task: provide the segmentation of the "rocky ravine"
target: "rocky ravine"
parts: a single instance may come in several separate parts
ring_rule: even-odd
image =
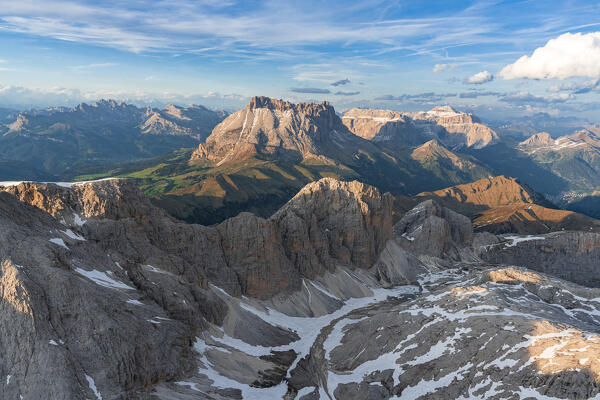
[[[485,398],[589,398],[597,395],[600,291],[544,275],[544,271],[573,279],[569,271],[577,266],[587,278],[579,283],[595,285],[600,234],[562,232],[536,237],[499,236],[473,232],[469,219],[428,199],[409,212],[392,228],[391,221],[392,198],[362,183],[323,179],[304,188],[272,218],[264,219],[245,213],[212,227],[179,223],[151,205],[128,181],[110,180],[69,185],[23,183],[5,187],[0,194],[0,389],[1,398],[52,399],[212,399]],[[503,262],[525,264],[541,272],[502,266]],[[540,249],[544,254],[541,264],[534,261]]]

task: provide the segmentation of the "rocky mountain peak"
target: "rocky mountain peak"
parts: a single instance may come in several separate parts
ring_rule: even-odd
[[[293,103],[261,96],[252,98],[246,107],[230,115],[214,129],[212,133],[193,155],[191,160],[210,160],[218,163],[244,159],[258,153],[268,155],[276,154],[280,157],[289,157],[302,158],[320,156],[327,152],[323,149],[335,142],[339,146],[351,136],[329,103]]]
[[[443,148],[443,147],[440,142],[436,139],[434,139],[427,141],[427,142],[420,146],[420,148],[427,149],[438,149]]]
[[[477,205],[497,206],[518,203],[532,203],[544,201],[542,197],[527,186],[520,183],[518,179],[501,175],[482,179],[471,183],[459,185],[433,192],[428,192],[418,195],[426,197],[432,195],[439,198],[455,198],[461,202]]]
[[[169,104],[165,106],[164,110],[165,114],[167,114],[175,118],[183,120],[191,120],[185,113],[186,109],[182,107],[171,104]]]
[[[600,135],[592,130],[584,129],[576,132],[569,136],[572,140],[580,141],[589,143],[592,142],[596,142],[600,141]]]
[[[538,147],[549,146],[554,145],[555,141],[554,140],[549,133],[545,132],[540,132],[533,135],[524,141],[523,141],[518,145],[529,147]]]
[[[247,109],[252,110],[264,108],[270,110],[283,112],[290,111],[296,113],[310,115],[318,115],[324,112],[335,114],[335,111],[329,102],[325,101],[321,103],[302,102],[298,103],[292,103],[284,100],[271,98],[263,96],[254,96],[247,105]]]
[[[15,121],[12,123],[8,125],[9,131],[13,131],[17,132],[23,130],[27,128],[29,124],[29,121],[25,115],[21,113],[19,113]]]
[[[412,151],[411,155],[412,159],[423,160],[430,158],[438,158],[438,157],[454,159],[459,159],[456,155],[446,148],[436,139],[433,139],[429,141],[416,148]]]
[[[304,187],[285,205],[270,218],[281,227],[288,248],[297,249],[298,253],[292,258],[296,259],[319,260],[319,264],[330,267],[334,264],[333,260],[350,265],[373,265],[388,240],[392,235],[392,215],[393,197],[389,194],[381,194],[378,189],[357,181],[345,182],[330,178],[323,178]]]
[[[461,114],[455,110],[455,109],[448,105],[445,105],[441,106],[437,106],[426,112],[428,113],[440,116],[455,116]]]

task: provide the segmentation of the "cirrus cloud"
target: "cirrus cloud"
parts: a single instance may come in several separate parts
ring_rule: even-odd
[[[548,41],[544,46],[536,49],[531,56],[524,55],[515,62],[504,67],[499,74],[503,79],[527,78],[532,79],[564,79],[572,77],[579,77],[600,78],[600,32],[585,33],[566,33]]]

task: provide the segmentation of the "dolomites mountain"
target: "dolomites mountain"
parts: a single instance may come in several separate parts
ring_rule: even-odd
[[[236,214],[241,210],[251,210],[263,216],[270,216],[306,183],[325,177],[333,177],[344,180],[357,179],[392,193],[414,194],[430,188],[442,188],[451,184],[468,182],[490,175],[489,171],[470,156],[455,154],[436,141],[430,141],[417,148],[403,144],[393,148],[385,146],[383,141],[366,139],[351,133],[328,103],[294,103],[262,97],[254,97],[246,107],[232,114],[214,129],[209,138],[196,149],[185,166],[177,165],[166,167],[162,159],[154,168],[144,165],[143,170],[130,174],[145,182],[162,180],[163,170],[167,179],[151,188],[158,204],[168,209],[172,215],[190,222],[214,223]],[[386,118],[395,119],[394,113],[385,111]],[[413,143],[424,143],[420,138]],[[159,192],[169,189],[165,195]]]
[[[521,146],[529,148],[533,148],[551,146],[555,145],[555,141],[548,132],[541,132],[533,135],[527,139],[521,142],[520,145]]]
[[[546,133],[539,133],[530,137],[518,145],[518,149],[540,164],[551,170],[556,175],[566,181],[570,190],[578,190],[591,191],[600,185],[600,136],[598,130],[593,128],[580,130],[572,134],[553,139]]]
[[[418,145],[429,139],[427,135],[414,128],[410,122],[410,118],[407,113],[385,110],[362,109],[354,108],[344,113],[342,117],[342,121],[352,133],[365,139],[377,142],[392,141],[398,141],[406,145]]]
[[[144,121],[140,127],[141,132],[145,134],[166,135],[185,135],[193,137],[200,141],[204,141],[209,135],[213,128],[221,122],[228,114],[223,111],[213,111],[198,105],[192,105],[186,108],[170,104],[161,110],[148,107],[144,114]]]
[[[262,97],[253,97],[246,108],[232,114],[216,127],[206,141],[192,154],[192,160],[209,160],[219,164],[242,160],[256,154],[265,154],[280,158],[294,158],[329,157],[346,147],[349,152],[355,151],[359,141],[350,134],[337,116],[332,106],[326,102],[320,104],[312,103],[294,103]]]
[[[450,182],[457,182],[472,181],[492,175],[489,170],[472,157],[457,154],[449,150],[440,144],[436,139],[433,139],[416,148],[410,154],[411,158],[419,162],[424,168],[429,170],[443,181]]]
[[[523,234],[546,233],[558,230],[576,230],[600,232],[600,221],[575,212],[558,209],[539,194],[526,185],[521,184],[516,178],[497,177],[485,178],[475,182],[451,187],[433,192],[420,193],[416,197],[433,199],[451,208],[471,217],[476,230],[498,233],[516,232]]]
[[[184,147],[193,147],[206,138],[212,129],[227,115],[223,112],[215,112],[200,106],[185,108],[170,105],[162,110],[149,108],[145,110],[123,102],[110,100],[102,100],[88,105],[84,103],[72,108],[59,107],[21,112],[4,125],[0,124],[0,157],[3,162],[24,165],[11,173],[0,167],[0,179],[44,179],[48,176],[75,175],[87,166],[104,165],[153,157]]]
[[[211,227],[178,222],[150,203],[129,181],[116,179],[74,184],[6,183],[0,193],[0,392],[5,398],[102,399],[312,399],[541,398],[591,398],[599,394],[595,361],[598,355],[600,276],[594,267],[600,258],[600,234],[585,232],[561,232],[532,236],[474,233],[469,219],[430,199],[404,214],[392,227],[392,197],[364,184],[327,178],[307,185],[272,217],[264,220],[246,212]],[[523,189],[520,199],[534,198]]]
[[[490,128],[480,123],[478,118],[470,114],[458,112],[448,106],[439,106],[427,111],[412,113],[398,112],[383,110],[359,109],[355,108],[346,112],[342,118],[345,125],[355,134],[366,139],[381,142],[389,142],[393,144],[412,145],[419,144],[435,138],[449,148],[457,148],[466,147],[481,148],[498,142],[498,135]]]

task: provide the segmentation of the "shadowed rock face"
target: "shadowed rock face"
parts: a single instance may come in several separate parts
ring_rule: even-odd
[[[154,398],[159,399],[320,398],[355,399],[370,398],[501,398],[545,395],[574,398],[594,397],[599,391],[595,364],[600,307],[598,289],[585,288],[521,268],[507,268],[489,263],[514,263],[575,280],[577,274],[594,279],[600,241],[590,233],[559,232],[537,237],[498,236],[488,233],[474,234],[469,219],[429,199],[418,205],[392,227],[392,198],[365,184],[324,179],[308,185],[268,220],[244,213],[211,227],[180,223],[151,205],[128,180],[111,180],[67,185],[23,183],[0,190],[0,366],[0,391],[8,398]],[[552,351],[557,362],[552,364],[547,357]]]
[[[332,270],[338,262],[357,267],[370,266],[374,263],[388,240],[392,237],[392,208],[393,198],[388,194],[381,195],[376,188],[357,182],[341,182],[334,179],[325,178],[306,186],[279,211],[271,219],[279,225],[289,254],[295,259],[298,268],[306,268],[311,265],[320,264]],[[314,268],[314,272],[319,272],[320,268]]]
[[[37,207],[61,221],[76,225],[78,220],[91,219],[82,229],[108,251],[114,249],[128,257],[128,262],[159,264],[167,271],[178,274],[185,274],[190,281],[202,282],[209,280],[232,294],[266,298],[285,290],[298,289],[301,276],[313,277],[339,263],[354,267],[369,267],[374,263],[391,235],[391,218],[392,198],[388,194],[383,196],[373,187],[356,182],[342,182],[325,178],[306,187],[269,220],[244,213],[212,227],[179,223],[151,204],[130,181],[122,180],[108,180],[74,185],[68,188],[50,184],[23,183],[3,189],[22,201]]]
[[[303,277],[315,278],[342,265],[352,268],[368,268],[375,262],[387,239],[391,237],[391,197],[363,184],[325,179],[305,188],[273,218],[267,220],[245,213],[212,227],[179,223],[154,206],[127,180],[113,180],[67,185],[24,183],[6,187],[0,193],[0,257],[3,261],[0,283],[2,325],[0,347],[4,356],[0,371],[13,379],[5,393],[39,396],[48,381],[54,381],[51,398],[94,397],[86,376],[90,376],[106,398],[120,395],[129,398],[141,396],[154,385],[186,374],[194,363],[191,342],[209,326],[226,324],[227,315],[236,315],[222,298],[221,288],[233,295],[267,299],[277,295],[288,295],[300,289]],[[293,333],[267,325],[261,339],[287,343],[294,338]],[[262,360],[265,370],[276,370],[289,363],[289,355]],[[324,295],[312,286],[315,300]],[[245,331],[256,329],[261,324],[255,321]],[[232,333],[238,332],[242,322],[235,322]],[[345,289],[356,294],[368,293],[352,289]]]
[[[469,247],[472,241],[473,232],[470,220],[466,217],[440,205],[431,200],[426,200],[405,214],[402,218],[394,227],[394,233],[401,238],[398,243],[413,254],[422,254],[441,258],[445,256],[449,258],[459,258],[458,247]]]
[[[544,235],[529,236],[529,240],[518,241],[514,244],[510,241],[490,246],[488,250],[481,255],[483,259],[494,263],[523,266],[538,271],[556,276],[583,285],[594,287],[600,287],[600,272],[597,267],[600,263],[600,234],[588,232],[557,232]]]

